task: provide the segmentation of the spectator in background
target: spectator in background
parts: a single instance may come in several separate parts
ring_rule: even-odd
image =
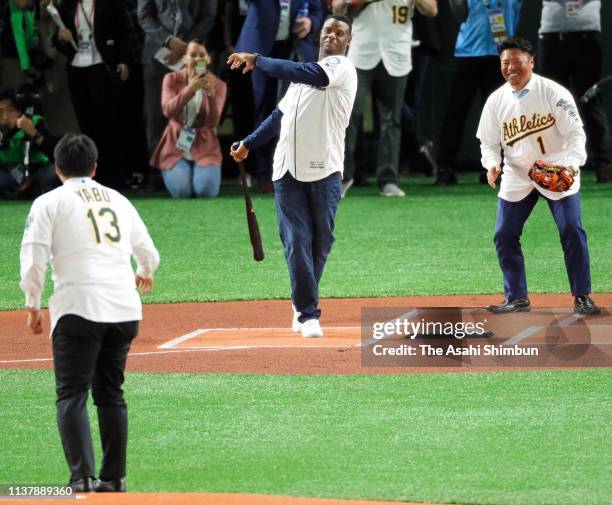
[[[67,70],[69,91],[81,132],[92,138],[100,150],[96,179],[103,184],[115,188],[121,188],[125,178],[122,149],[117,149],[119,126],[119,112],[116,105],[117,97],[117,81],[126,81],[129,77],[129,56],[127,32],[127,20],[122,5],[116,0],[104,0],[103,2],[91,0],[65,0],[57,7],[65,27],[58,30],[54,38],[57,48],[64,53],[68,60]]]
[[[227,77],[230,91],[229,95],[230,99],[234,132],[234,138],[245,138],[254,128],[254,108],[251,75],[240,72],[228,72]],[[222,13],[223,35],[225,50],[228,56],[235,52],[235,46],[238,39],[248,11],[248,4],[246,0],[227,0],[224,5],[224,9]],[[247,184],[250,188],[251,175],[256,173],[253,158],[250,157],[243,161],[247,172]]]
[[[565,0],[545,0],[543,4],[539,34],[539,69],[541,74],[554,80],[569,89],[576,99],[580,98],[589,87],[601,79],[602,63],[601,19],[601,0],[591,0],[569,1]],[[589,151],[595,167],[598,183],[609,183],[612,179],[612,142],[609,125],[601,95],[599,93],[585,103],[578,100],[578,106],[587,136]]]
[[[1,85],[6,88],[16,89],[24,83],[30,80],[39,82],[43,76],[42,72],[52,65],[52,60],[43,52],[38,27],[38,0],[7,0],[2,7],[2,33],[1,37],[2,75]]]
[[[343,0],[334,0],[333,5],[334,12],[341,14],[354,13],[353,38],[347,55],[357,69],[358,87],[349,126],[347,131],[342,195],[344,196],[352,184],[355,171],[355,163],[354,154],[359,126],[368,94],[376,87],[375,99],[378,107],[380,124],[380,135],[378,147],[376,173],[379,188],[381,196],[402,197],[406,195],[398,186],[402,107],[408,75],[412,68],[411,52],[412,48],[412,18],[415,7],[424,15],[437,16],[437,0],[385,0],[373,3],[366,3],[362,0],[352,1],[350,9]]]
[[[323,19],[321,0],[253,0],[248,3],[247,16],[235,48],[237,52],[257,53],[261,55],[281,59],[296,59],[303,62],[311,62],[317,60],[316,41]],[[259,124],[266,119],[277,105],[282,88],[278,80],[256,68],[251,73],[255,115],[255,124]],[[276,139],[272,139],[253,153],[259,192],[264,193],[271,193],[273,189],[271,177],[273,155]]]
[[[148,147],[150,154],[156,149],[167,122],[161,109],[162,82],[166,74],[179,69],[187,48],[187,41],[197,38],[205,42],[214,24],[217,11],[217,0],[185,0],[181,2],[174,0],[138,0],[138,18],[145,35],[145,40],[142,55],[144,82],[144,101]]]
[[[451,6],[462,4],[468,17],[461,23],[455,46],[455,69],[449,86],[450,92],[446,109],[438,137],[437,145],[439,173],[434,184],[438,186],[453,185],[457,183],[455,168],[458,153],[463,136],[463,131],[470,107],[475,97],[479,95],[482,103],[503,81],[499,71],[499,58],[497,46],[504,39],[515,35],[523,0],[467,0],[451,2]],[[484,177],[480,182],[486,182],[486,173]]]
[[[168,74],[163,78],[162,111],[169,121],[160,142],[151,159],[151,165],[162,169],[162,176],[167,189],[174,198],[206,197],[211,198],[218,195],[221,179],[221,163],[222,157],[219,141],[214,130],[218,125],[222,112],[226,95],[226,84],[207,69],[210,59],[202,40],[193,39],[188,44],[184,59],[185,67],[180,71]]]
[[[0,91],[0,192],[9,197],[20,196],[32,186],[35,193],[43,193],[59,186],[60,182],[55,173],[54,167],[51,161],[53,157],[53,150],[57,141],[49,132],[44,123],[43,117],[35,113],[30,117],[24,114],[23,108],[10,91]]]
[[[120,137],[123,141],[123,148],[128,169],[126,171],[128,188],[136,189],[144,185],[144,176],[149,170],[148,162],[149,156],[146,135],[146,127],[144,118],[143,75],[142,55],[144,43],[144,33],[138,21],[137,10],[137,0],[123,0],[121,4],[126,17],[130,72],[130,78],[121,85],[121,91],[118,102],[118,107],[121,112]]]
[[[423,15],[416,10],[413,17],[413,40],[412,57],[413,67],[408,76],[402,109],[402,146],[406,153],[410,155],[417,154],[422,157],[425,165],[425,171],[428,176],[437,175],[437,166],[434,156],[434,146],[432,141],[427,139],[423,133],[419,122],[422,109],[426,82],[430,75],[433,61],[440,53],[440,39],[438,33],[437,19]]]

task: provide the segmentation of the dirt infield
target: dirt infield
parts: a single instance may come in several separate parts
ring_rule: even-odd
[[[488,370],[510,370],[515,368],[459,366],[437,367],[362,367],[363,336],[361,330],[363,308],[376,309],[423,307],[479,307],[499,301],[500,296],[454,296],[450,297],[422,297],[371,299],[332,299],[322,301],[324,339],[304,339],[290,331],[292,310],[289,301],[218,302],[214,303],[187,303],[168,305],[146,305],[139,337],[135,340],[128,362],[128,370],[154,372],[287,374],[430,373]],[[94,505],[134,505],[144,503],[152,505],[235,505],[247,503],[254,505],[380,505],[392,502],[303,498],[280,496],[182,493],[156,494],[128,493],[124,495],[110,494],[79,494],[79,500]],[[27,368],[52,369],[51,347],[47,326],[43,335],[31,336],[25,325],[26,315],[24,311],[0,312],[0,368]],[[575,330],[574,323],[584,330],[585,324],[571,315],[571,297],[564,295],[531,295],[533,307],[558,307],[562,315],[552,321]],[[606,316],[587,332],[594,342],[612,345],[612,319],[606,309]],[[612,307],[612,294],[600,294],[593,297],[603,307]],[[532,326],[527,337],[542,341],[548,336]],[[42,503],[34,500],[19,500],[19,503]],[[74,500],[62,500],[58,503],[74,503]],[[526,338],[517,328],[517,337]]]
[[[161,494],[139,493],[115,494],[117,493],[97,494],[86,493],[77,495],[77,502],[95,505],[216,505],[345,505],[397,505],[401,503],[405,505],[429,505],[425,503],[392,502],[384,501],[348,500],[290,497],[284,496],[273,496],[250,494],[198,493],[169,493]],[[53,500],[53,502],[62,504],[75,503],[75,498],[67,500]],[[11,503],[43,503],[41,500],[20,500]]]
[[[499,301],[499,296],[486,295],[470,296],[384,298],[370,299],[328,299],[322,301],[322,323],[326,336],[322,339],[304,339],[290,332],[291,310],[289,302],[281,300],[242,302],[186,303],[166,305],[144,305],[144,316],[139,337],[135,340],[128,362],[128,370],[154,372],[286,374],[324,374],[440,372],[491,369],[487,367],[456,366],[450,361],[448,367],[364,367],[361,360],[360,331],[362,308],[415,307],[479,307]],[[50,341],[47,334],[32,336],[25,326],[25,313],[21,311],[0,312],[0,326],[1,330],[0,367],[37,368],[52,369]],[[566,295],[531,295],[533,307],[565,307],[570,315],[572,298]],[[598,294],[593,297],[603,307],[612,307],[612,294]],[[601,326],[603,330],[612,334],[612,328]],[[581,362],[578,366],[588,366],[590,362]]]

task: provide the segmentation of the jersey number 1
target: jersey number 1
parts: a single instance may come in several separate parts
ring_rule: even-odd
[[[546,154],[546,150],[544,145],[543,140],[541,136],[540,136],[536,139],[539,145],[542,154]]]
[[[110,219],[108,223],[113,230],[113,233],[104,232],[104,237],[111,242],[115,243],[121,241],[121,234],[116,213],[111,208],[105,207],[98,210],[98,217],[102,218],[109,213]],[[96,241],[99,245],[101,243],[100,230],[96,218],[92,209],[89,209],[87,216],[90,220],[95,234]]]

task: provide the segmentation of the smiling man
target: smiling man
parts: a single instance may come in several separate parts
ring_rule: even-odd
[[[326,20],[321,30],[319,60],[315,63],[296,63],[248,53],[236,53],[229,56],[228,63],[232,69],[242,68],[245,73],[256,67],[276,78],[286,80],[292,83],[276,109],[253,133],[232,148],[231,155],[238,162],[246,159],[251,149],[255,149],[280,134],[274,157],[273,180],[280,233],[289,272],[294,310],[293,331],[305,337],[323,337],[319,321],[320,316],[318,287],[334,238],[333,234],[336,210],[340,199],[344,154],[344,140],[357,88],[357,77],[355,67],[345,56],[351,39],[351,21],[343,15],[333,15]]]
[[[513,37],[503,42],[499,47],[502,74],[507,83],[490,95],[483,110],[477,133],[481,143],[482,164],[487,170],[488,183],[494,189],[501,171],[503,149],[503,175],[499,191],[495,235],[494,240],[504,280],[505,300],[500,304],[487,307],[492,313],[502,313],[530,311],[524,261],[520,242],[523,226],[540,197],[545,199],[558,227],[571,291],[574,297],[574,311],[581,315],[594,315],[600,312],[589,296],[591,289],[589,257],[586,234],[582,226],[579,191],[580,187],[579,167],[586,162],[585,133],[573,98],[568,90],[556,83],[533,73],[535,51],[528,40]],[[559,175],[570,183],[566,187],[546,189],[530,178],[529,173],[537,160],[542,160],[563,168]]]

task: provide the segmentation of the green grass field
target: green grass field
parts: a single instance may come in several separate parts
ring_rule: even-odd
[[[321,288],[322,297],[381,297],[385,296],[496,293],[502,292],[502,281],[492,240],[496,205],[495,192],[486,186],[476,184],[476,173],[462,176],[462,185],[446,188],[433,188],[430,179],[412,178],[406,183],[407,197],[403,199],[380,198],[375,188],[353,188],[339,208],[336,231],[337,240],[329,260]],[[162,254],[156,289],[145,298],[145,303],[195,301],[289,298],[289,283],[279,238],[272,196],[254,196],[254,202],[267,256],[263,263],[254,263],[248,237],[243,202],[237,186],[223,186],[221,197],[210,201],[198,200],[176,201],[166,197],[136,197],[134,201]],[[569,292],[557,230],[545,201],[540,201],[525,228],[523,240],[530,292]],[[590,173],[583,191],[584,226],[588,233],[594,292],[612,292],[612,233],[612,186],[594,184]],[[29,204],[25,202],[3,202],[0,224],[0,280],[0,310],[20,308],[22,297],[18,287],[18,263],[19,245]]]
[[[612,373],[608,370],[377,376],[272,376],[128,374],[126,386],[130,410],[129,486],[134,491],[182,491],[235,492],[327,497],[360,498],[500,505],[609,505],[612,494],[610,442],[612,438],[610,384]],[[0,424],[4,436],[0,448],[0,480],[4,482],[62,483],[66,478],[62,451],[56,431],[52,372],[0,370],[3,393],[0,397]]]
[[[612,492],[612,369],[599,370],[405,375],[308,376],[148,374],[128,373],[126,387],[130,410],[129,489],[133,491],[235,492],[499,505],[610,505]],[[471,294],[501,292],[501,278],[492,241],[496,201],[494,191],[475,183],[476,174],[466,174],[458,187],[432,188],[430,179],[410,178],[405,199],[381,199],[374,188],[353,188],[339,208],[335,244],[322,285],[323,297]],[[211,201],[175,201],[161,196],[133,198],[160,251],[162,261],[154,290],[144,302],[163,302],[289,298],[289,288],[271,197],[254,197],[267,256],[263,263],[254,263],[247,235],[243,201],[236,186],[223,186],[221,197]],[[0,370],[0,483],[65,483],[67,471],[55,423],[53,376],[49,371]],[[543,200],[526,226],[523,240],[531,292],[569,292],[555,224]],[[596,185],[589,175],[582,193],[585,228],[588,232],[594,292],[612,292],[612,187]],[[19,242],[29,203],[2,201],[0,227],[0,311],[22,307],[23,299],[18,287]]]

